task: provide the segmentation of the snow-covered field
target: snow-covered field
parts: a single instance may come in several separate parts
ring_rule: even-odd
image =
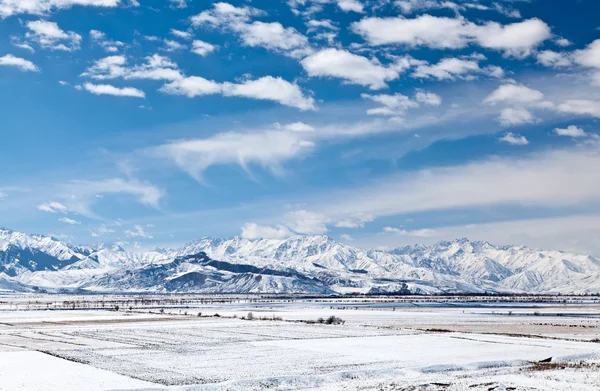
[[[250,297],[194,299],[190,298],[154,298],[143,303],[126,297],[24,296],[0,296],[0,390],[289,390],[592,390],[600,390],[600,342],[600,308],[600,304],[591,299],[541,303],[508,301],[503,303],[432,299],[411,301],[406,299],[263,299]],[[346,322],[335,325],[313,323],[319,318],[327,318],[333,314]],[[82,308],[97,308],[100,301],[112,309],[117,301],[120,311]],[[533,364],[552,356],[552,364]],[[255,320],[243,319],[251,311]]]

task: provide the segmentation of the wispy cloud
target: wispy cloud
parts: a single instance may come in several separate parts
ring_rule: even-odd
[[[85,90],[86,90],[93,94],[98,95],[107,95],[124,97],[128,97],[145,98],[145,93],[138,89],[131,87],[127,87],[119,88],[111,85],[105,84],[99,84],[85,83],[83,86]]]
[[[24,1],[18,0],[0,0],[0,17],[5,18],[14,15],[24,14],[41,15],[45,15],[54,10],[70,8],[74,6],[112,7],[118,6],[121,2],[121,0],[28,0]]]
[[[19,70],[24,71],[39,72],[39,68],[32,62],[28,60],[9,54],[0,57],[0,66],[6,66],[18,68]]]

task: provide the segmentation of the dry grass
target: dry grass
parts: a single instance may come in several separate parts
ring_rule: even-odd
[[[530,371],[543,371],[554,370],[577,369],[585,369],[600,370],[600,364],[596,363],[591,363],[580,361],[575,362],[554,362],[544,363],[538,362],[532,363],[532,365],[523,370]]]

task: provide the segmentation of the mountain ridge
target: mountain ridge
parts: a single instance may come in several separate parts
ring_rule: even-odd
[[[226,238],[205,237],[191,241],[178,248],[155,249],[143,252],[129,252],[115,245],[75,246],[45,235],[32,235],[0,228],[0,290],[77,290],[95,292],[185,292],[212,293],[311,293],[328,294],[358,292],[363,293],[418,293],[427,294],[450,293],[600,293],[600,261],[593,257],[552,250],[531,249],[525,246],[496,246],[484,241],[471,241],[466,238],[439,242],[430,246],[416,244],[388,250],[366,250],[341,243],[328,236],[295,236],[285,239],[247,239],[237,236]]]

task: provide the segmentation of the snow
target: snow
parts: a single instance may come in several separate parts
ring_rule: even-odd
[[[449,366],[449,367],[469,364],[482,365],[481,359],[483,356],[488,363],[504,363],[541,360],[551,356],[567,356],[575,352],[580,352],[585,346],[579,348],[572,343],[566,344],[554,341],[550,342],[531,341],[525,342],[521,340],[509,337],[485,336],[456,333],[445,333],[441,335],[418,334],[414,335],[367,337],[363,338],[337,338],[313,340],[293,340],[260,342],[254,344],[259,345],[276,346],[285,350],[305,350],[318,353],[330,353],[358,358],[386,361],[393,360],[400,367]],[[424,346],[431,346],[431,349],[423,349]],[[448,353],[440,356],[440,352]],[[595,351],[590,349],[591,354]]]
[[[137,389],[157,386],[148,382],[137,380],[86,365],[68,361],[39,352],[29,351],[22,351],[18,352],[0,352],[0,391],[65,391],[70,390],[103,391],[113,389]]]
[[[46,391],[95,390],[211,391],[294,390],[383,390],[406,389],[416,385],[439,383],[451,384],[450,390],[503,389],[518,386],[533,390],[593,390],[600,380],[600,349],[600,344],[587,342],[600,334],[600,313],[598,304],[588,299],[572,304],[518,302],[488,303],[469,301],[444,303],[445,299],[423,298],[412,303],[429,304],[421,307],[412,305],[405,299],[311,299],[290,301],[286,298],[276,299],[206,296],[194,303],[193,296],[145,296],[152,313],[142,306],[132,312],[87,310],[24,310],[29,307],[44,307],[46,302],[79,301],[94,306],[97,300],[134,300],[127,296],[28,296],[5,296],[0,305],[0,390],[42,390]],[[529,363],[548,358],[571,365],[581,362],[586,365],[558,370],[537,371],[528,369]],[[339,325],[305,323],[331,315],[341,317],[346,323]],[[284,320],[242,320],[251,310],[256,318],[280,317]],[[157,307],[165,308],[164,314],[158,314]],[[187,303],[184,309],[178,303],[179,299]],[[493,384],[483,389],[476,384]]]

